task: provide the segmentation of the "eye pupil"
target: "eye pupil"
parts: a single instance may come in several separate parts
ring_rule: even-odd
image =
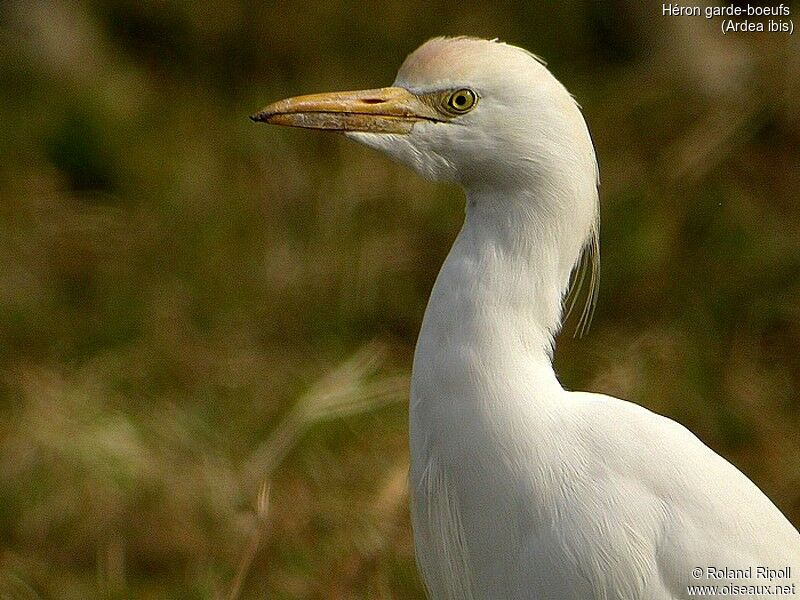
[[[466,103],[466,99],[464,95],[458,95],[455,100],[455,103],[460,106],[464,105]]]

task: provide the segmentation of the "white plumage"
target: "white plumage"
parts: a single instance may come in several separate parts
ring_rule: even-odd
[[[466,219],[431,292],[414,358],[410,410],[412,516],[418,565],[432,600],[551,599],[555,600],[691,598],[691,585],[795,585],[800,595],[800,534],[761,491],[739,471],[677,423],[634,404],[604,395],[564,391],[551,367],[553,339],[560,326],[570,276],[584,251],[595,251],[598,212],[596,159],[588,130],[577,105],[560,83],[528,52],[506,44],[470,38],[437,38],[426,43],[405,60],[393,88],[291,99],[268,106],[255,119],[288,125],[340,130],[359,142],[383,151],[429,178],[459,182],[466,191]],[[757,567],[792,570],[773,582],[758,576]],[[774,597],[764,589],[744,588],[739,597]],[[731,569],[729,578],[709,579],[710,568]],[[467,94],[466,107],[452,105],[458,89]]]

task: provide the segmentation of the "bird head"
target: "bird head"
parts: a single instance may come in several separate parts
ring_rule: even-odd
[[[429,179],[456,182],[468,192],[467,219],[486,233],[510,241],[512,251],[534,261],[541,278],[552,272],[553,282],[548,321],[555,332],[560,321],[562,295],[569,287],[570,274],[586,272],[576,264],[589,269],[589,291],[579,324],[579,332],[587,328],[596,299],[599,263],[598,226],[598,169],[590,134],[576,101],[538,58],[523,49],[495,41],[460,37],[431,39],[407,57],[391,87],[359,91],[326,93],[290,98],[273,103],[251,117],[255,121],[305,128],[338,131],[407,165]],[[573,305],[584,276],[577,276],[570,309]]]
[[[378,149],[430,179],[458,182],[466,188],[521,186],[547,185],[550,178],[561,173],[574,178],[583,173],[592,186],[596,186],[596,166],[593,148],[585,122],[573,98],[538,59],[525,50],[495,41],[461,37],[432,39],[413,52],[402,64],[392,87],[358,91],[316,94],[285,99],[269,105],[251,117],[255,121],[298,127],[338,131],[363,144]]]

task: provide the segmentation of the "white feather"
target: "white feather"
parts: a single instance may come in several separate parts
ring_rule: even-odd
[[[382,150],[426,176],[459,182],[467,191],[466,221],[434,285],[415,352],[410,407],[411,487],[417,560],[433,600],[498,599],[608,600],[688,598],[687,585],[723,582],[692,578],[692,568],[793,567],[792,578],[779,583],[800,584],[800,534],[755,485],[683,427],[634,404],[601,395],[564,391],[551,366],[553,339],[561,324],[563,300],[574,268],[585,245],[597,243],[597,163],[588,130],[576,103],[542,64],[525,51],[504,44],[468,38],[434,39],[420,48],[402,65],[395,84],[417,92],[468,86],[481,96],[475,110],[448,123],[418,123],[410,135],[351,134],[355,139]]]

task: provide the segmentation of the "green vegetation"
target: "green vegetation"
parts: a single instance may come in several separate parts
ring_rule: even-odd
[[[680,420],[754,479],[797,526],[800,516],[800,49],[786,34],[723,35],[703,19],[667,18],[646,2],[543,3],[355,2],[218,2],[106,0],[44,3],[18,0],[0,8],[0,598],[420,598],[407,513],[405,391],[414,342],[430,287],[464,214],[458,189],[423,182],[386,159],[333,135],[255,126],[245,116],[287,94],[388,85],[404,56],[431,35],[467,33],[514,42],[542,55],[583,106],[597,145],[602,171],[602,271],[600,300],[592,329],[578,341],[568,321],[556,357],[564,385],[622,396]]]

